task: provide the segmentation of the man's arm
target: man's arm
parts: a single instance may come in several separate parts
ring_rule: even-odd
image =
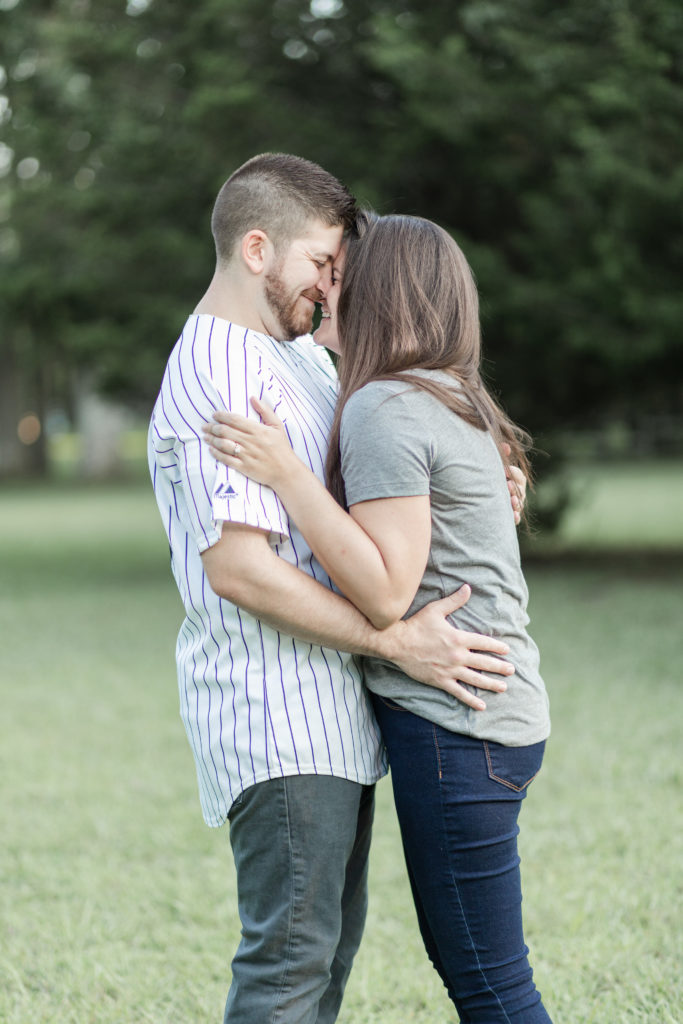
[[[376,656],[393,662],[413,678],[450,693],[467,705],[479,710],[485,707],[484,702],[464,687],[462,683],[498,692],[506,689],[504,677],[514,672],[513,666],[499,658],[508,653],[508,646],[492,638],[464,632],[453,627],[445,618],[469,599],[469,588],[464,587],[455,595],[431,604],[409,619],[400,621],[384,630],[377,630],[349,601],[325,587],[275,554],[264,532],[245,525],[225,522],[222,529],[221,539],[201,555],[210,585],[217,595],[243,608],[273,628],[310,643],[356,654]],[[497,674],[492,678],[481,675],[483,671]]]

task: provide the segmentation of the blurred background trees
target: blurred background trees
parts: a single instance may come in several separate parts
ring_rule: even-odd
[[[254,152],[283,149],[319,161],[380,212],[420,213],[452,231],[471,260],[481,291],[487,375],[511,414],[551,450],[571,432],[618,422],[628,429],[683,420],[683,293],[679,285],[683,254],[683,9],[678,0],[599,0],[472,2],[397,0],[195,0],[0,0],[0,472],[47,472],[45,433],[26,444],[57,415],[77,425],[94,393],[115,396],[143,416],[153,402],[168,352],[214,267],[208,217],[217,190],[230,172]],[[668,438],[650,429],[650,444],[663,448]]]

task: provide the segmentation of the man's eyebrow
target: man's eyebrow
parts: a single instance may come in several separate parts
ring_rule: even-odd
[[[332,253],[319,251],[317,252],[309,250],[307,254],[310,257],[315,260],[325,262],[331,262],[333,259]]]

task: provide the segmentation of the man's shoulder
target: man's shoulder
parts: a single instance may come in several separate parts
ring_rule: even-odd
[[[186,320],[174,350],[176,357],[181,364],[212,376],[215,371],[222,373],[228,366],[232,366],[234,371],[245,363],[259,367],[272,361],[274,348],[278,343],[267,336],[229,320],[206,313],[193,313]]]
[[[214,342],[219,343],[233,335],[241,341],[243,337],[243,330],[240,335],[240,329],[230,322],[221,318],[205,313],[192,313],[187,318],[183,326],[179,340],[183,344],[193,346],[200,341],[208,343]]]
[[[308,358],[314,359],[317,362],[333,365],[328,351],[324,347],[317,344],[311,334],[307,334],[298,337],[291,342],[287,343],[292,349],[297,351]]]
[[[294,358],[295,363],[302,365],[311,371],[320,374],[334,383],[336,388],[337,374],[334,362],[328,350],[322,346],[316,343],[312,335],[308,334],[299,337],[293,341],[286,344],[286,348]]]

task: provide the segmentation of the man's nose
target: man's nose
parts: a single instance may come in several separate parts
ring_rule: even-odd
[[[322,298],[326,297],[328,291],[331,286],[332,276],[332,268],[330,263],[327,263],[321,270],[317,285],[316,286]]]

